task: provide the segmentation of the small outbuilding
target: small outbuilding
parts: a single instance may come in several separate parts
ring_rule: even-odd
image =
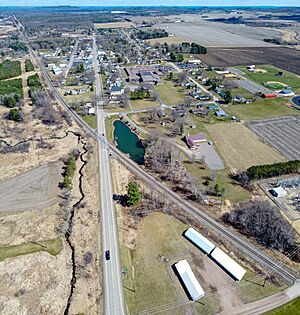
[[[181,260],[174,265],[178,273],[178,274],[186,289],[190,298],[194,301],[198,300],[199,299],[204,296],[204,292],[201,286],[195,276],[190,266],[186,260]]]
[[[270,192],[273,196],[278,198],[283,197],[287,195],[287,192],[280,186],[278,187],[272,188]]]

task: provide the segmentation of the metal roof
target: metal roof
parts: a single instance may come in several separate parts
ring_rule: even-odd
[[[210,254],[215,247],[215,245],[197,231],[193,228],[191,227],[184,234],[186,238],[187,238],[199,248],[205,252],[206,254]]]
[[[175,264],[175,268],[177,269],[178,273],[182,280],[185,286],[188,291],[191,298],[191,299],[195,301],[204,296],[204,292],[198,281],[195,276],[190,267],[190,266],[186,260],[181,260]]]
[[[218,247],[216,247],[212,252],[211,254],[210,254],[213,259],[219,264],[234,278],[239,281],[242,279],[246,272],[246,270],[242,267],[229,256],[223,251]]]

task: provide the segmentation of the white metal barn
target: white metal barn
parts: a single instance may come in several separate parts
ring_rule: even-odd
[[[220,265],[234,278],[239,281],[242,279],[246,272],[246,270],[242,267],[217,246],[212,252],[211,254],[210,254],[213,259]]]
[[[195,301],[204,296],[204,292],[198,281],[195,276],[190,266],[186,260],[181,260],[175,264],[175,267],[189,294],[192,300]]]
[[[207,254],[210,254],[213,250],[215,247],[215,245],[197,231],[194,228],[190,227],[184,234],[187,239],[188,239],[195,245],[202,250]]]

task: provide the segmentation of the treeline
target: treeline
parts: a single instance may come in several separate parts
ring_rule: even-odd
[[[186,54],[206,54],[208,49],[204,46],[194,43],[184,42],[180,44],[172,44],[168,45],[167,43],[161,44],[156,44],[156,47],[160,49],[163,53]]]
[[[15,77],[21,75],[22,71],[21,70],[21,65],[20,61],[13,61],[7,60],[0,64],[0,80],[3,80]]]
[[[246,173],[250,180],[254,180],[272,177],[274,176],[278,176],[287,174],[296,173],[300,170],[300,160],[293,160],[295,161],[291,161],[279,163],[265,165],[251,166],[251,167],[247,169]]]
[[[268,248],[273,248],[285,252],[287,252],[294,248],[295,245],[296,235],[294,230],[291,226],[281,215],[277,209],[272,204],[267,201],[254,201],[242,205],[231,212],[224,215],[223,217],[223,221],[230,224],[248,236],[250,235],[255,238],[257,242]]]
[[[130,92],[130,99],[135,100],[147,98],[150,98],[151,95],[149,90],[143,89],[137,89],[135,90]]]
[[[32,61],[30,59],[26,59],[25,62],[25,70],[26,72],[30,72],[34,70],[34,67]]]
[[[28,51],[28,48],[25,43],[18,41],[14,42],[13,42],[7,46],[15,51],[19,51],[26,52]]]
[[[138,30],[135,32],[135,36],[139,39],[144,40],[157,38],[168,37],[169,35],[169,33],[163,29],[157,29],[157,28],[153,30]]]

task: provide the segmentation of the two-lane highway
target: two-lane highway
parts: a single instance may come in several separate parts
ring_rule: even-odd
[[[119,256],[118,237],[115,210],[112,198],[113,194],[112,189],[112,185],[109,156],[106,137],[105,120],[105,114],[103,108],[103,95],[101,78],[99,74],[99,66],[97,58],[97,47],[95,38],[93,43],[94,59],[95,82],[96,100],[97,122],[98,139],[99,161],[100,191],[101,204],[102,222],[102,241],[103,251],[109,250],[111,258],[108,261],[103,254],[104,287],[105,309],[105,314],[110,315],[120,315],[125,314],[124,309],[124,302],[122,284]]]

